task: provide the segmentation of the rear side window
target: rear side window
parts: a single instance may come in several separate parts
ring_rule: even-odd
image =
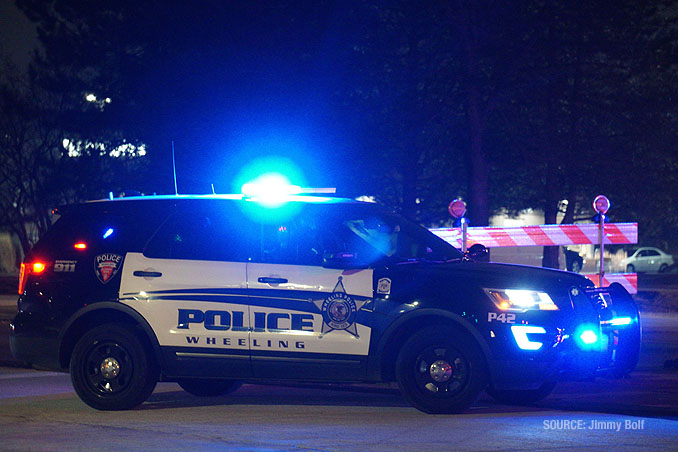
[[[232,261],[245,262],[251,257],[252,249],[252,242],[251,237],[255,229],[247,220],[230,209],[225,210],[218,207],[213,209],[196,211],[180,211],[175,213],[167,219],[150,240],[144,251],[144,255],[150,258],[179,259],[217,261]]]
[[[152,208],[147,208],[144,215],[140,215],[137,211],[130,209],[116,212],[83,208],[84,209],[69,212],[60,217],[50,229],[35,246],[34,251],[39,252],[47,252],[57,255],[65,255],[73,252],[75,243],[82,243],[86,245],[88,251],[114,251],[118,252],[141,251],[144,245],[166,216],[159,212],[150,215]]]

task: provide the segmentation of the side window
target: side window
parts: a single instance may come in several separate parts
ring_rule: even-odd
[[[149,242],[144,251],[144,255],[151,258],[180,259],[218,261],[232,261],[245,262],[251,257],[253,249],[251,237],[253,225],[245,224],[245,220],[228,215],[215,209],[215,212],[175,213],[163,224]]]
[[[321,233],[316,222],[313,217],[308,218],[299,216],[291,220],[261,224],[261,262],[270,263],[318,266],[322,264],[323,251],[321,243]]]
[[[390,236],[375,238],[373,231],[365,228],[363,220],[349,220],[335,216],[315,215],[311,209],[307,209],[304,213],[290,220],[282,222],[265,223],[261,225],[261,262],[269,263],[321,266],[325,254],[345,253],[353,255],[357,261],[368,265],[388,255],[391,247]],[[384,239],[384,244],[379,240]]]
[[[647,256],[659,256],[659,253],[657,251],[653,250],[646,250]]]

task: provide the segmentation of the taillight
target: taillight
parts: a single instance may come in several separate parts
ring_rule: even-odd
[[[46,264],[43,262],[38,261],[28,264],[22,263],[20,268],[19,283],[18,290],[18,294],[23,294],[29,274],[40,274],[44,272],[46,268]]]
[[[26,267],[25,263],[21,263],[19,279],[18,294],[23,294],[24,288],[25,288],[26,274]]]
[[[83,250],[87,248],[87,247],[86,243],[82,242],[78,242],[74,244],[74,248],[79,250]]]

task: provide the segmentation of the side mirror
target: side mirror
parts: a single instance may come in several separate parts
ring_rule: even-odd
[[[323,255],[323,261],[322,266],[326,268],[341,269],[351,269],[364,268],[367,266],[358,260],[355,253],[343,252],[325,252]]]
[[[489,251],[484,245],[480,244],[473,244],[467,251],[464,255],[464,259],[477,262],[489,262]]]

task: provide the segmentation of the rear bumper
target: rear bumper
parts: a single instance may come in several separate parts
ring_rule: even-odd
[[[64,370],[61,366],[59,358],[59,340],[55,331],[53,334],[43,328],[39,328],[41,324],[34,325],[29,316],[23,315],[20,312],[10,324],[10,332],[9,343],[11,352],[15,359],[28,364],[34,367],[52,370]]]

